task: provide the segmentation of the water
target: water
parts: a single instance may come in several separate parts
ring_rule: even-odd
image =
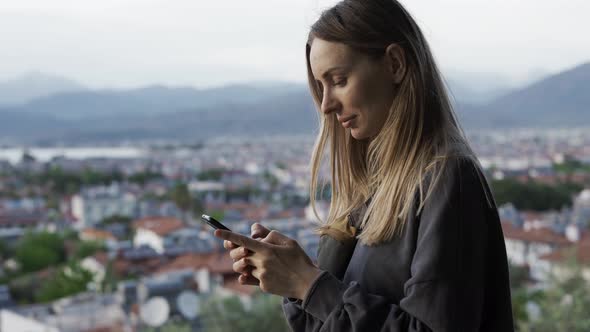
[[[20,161],[25,150],[39,161],[46,162],[57,156],[62,156],[71,159],[102,158],[138,158],[146,156],[148,152],[144,149],[131,147],[70,147],[48,148],[36,148],[0,148],[0,160],[7,160],[11,163],[14,164]]]

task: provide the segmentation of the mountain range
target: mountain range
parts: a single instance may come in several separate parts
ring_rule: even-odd
[[[114,141],[142,139],[201,139],[223,135],[259,135],[313,133],[317,128],[318,119],[309,93],[305,85],[276,82],[267,82],[263,84],[244,84],[205,89],[156,85],[135,89],[118,90],[112,89],[93,90],[66,79],[56,79],[57,84],[49,84],[49,93],[37,89],[27,100],[21,92],[19,101],[6,102],[1,96],[8,96],[12,85],[0,82],[0,141],[33,143]],[[488,91],[478,91],[479,95],[469,94],[465,88],[470,86],[449,79],[449,86],[457,101],[456,108],[464,128],[469,129],[489,128],[590,125],[590,63],[586,63],[544,78],[524,87],[507,91],[500,86]]]

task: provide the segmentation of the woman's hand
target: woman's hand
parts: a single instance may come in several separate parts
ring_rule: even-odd
[[[229,241],[225,240],[223,242],[224,248],[230,250],[230,256],[234,262],[234,266],[233,267],[235,271],[242,274],[238,277],[238,282],[241,284],[245,284],[250,285],[259,286],[259,280],[254,277],[251,273],[253,267],[248,265],[244,266],[241,263],[236,265],[241,259],[247,256],[253,252],[243,247],[241,247]],[[262,239],[266,237],[270,232],[270,230],[255,222],[251,227],[251,237],[255,239]]]
[[[258,284],[262,291],[272,293],[280,296],[300,299],[304,298],[309,288],[321,271],[313,263],[296,241],[276,231],[270,231],[259,225],[252,228],[252,234],[259,236],[266,234],[260,241],[233,232],[222,230],[216,230],[214,235],[219,238],[224,239],[224,248],[233,248],[230,254],[233,259],[237,259],[233,266],[234,271],[241,273],[240,282],[252,284]],[[242,251],[247,248],[247,252]]]

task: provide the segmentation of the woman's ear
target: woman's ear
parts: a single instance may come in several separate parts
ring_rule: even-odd
[[[405,53],[402,47],[398,44],[392,43],[387,47],[385,52],[386,60],[394,82],[395,84],[399,84],[405,76],[406,70],[406,64]]]

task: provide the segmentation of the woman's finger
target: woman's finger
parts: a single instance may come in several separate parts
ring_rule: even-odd
[[[233,263],[232,267],[234,271],[240,273],[240,274],[244,273],[248,273],[252,270],[249,267],[247,260],[244,258]]]
[[[241,284],[245,285],[249,285],[258,286],[260,281],[251,275],[245,275],[243,274],[238,277],[238,282]]]
[[[254,252],[263,251],[268,250],[268,245],[254,239],[241,235],[241,234],[225,230],[218,229],[214,231],[214,236],[232,242],[237,245],[247,248]]]
[[[265,238],[264,240],[266,240],[264,242],[277,245],[286,245],[291,238],[290,238],[283,234],[275,230],[271,230]]]
[[[230,252],[230,256],[234,262],[241,259],[242,258],[247,256],[248,255],[248,251],[246,248],[240,247],[235,248],[237,249],[232,249]]]
[[[230,250],[236,248],[240,247],[239,246],[229,241],[225,240],[224,239],[223,244],[224,248]]]

